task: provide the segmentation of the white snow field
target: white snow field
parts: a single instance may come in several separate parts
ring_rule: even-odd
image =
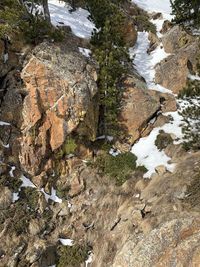
[[[135,144],[133,146],[131,151],[137,156],[137,165],[143,165],[147,168],[148,172],[144,176],[144,178],[150,178],[155,171],[156,167],[163,165],[165,166],[167,170],[172,172],[174,170],[175,164],[170,163],[171,158],[168,157],[163,151],[159,151],[155,144],[155,141],[160,131],[163,130],[167,133],[171,134],[176,137],[174,143],[182,142],[183,138],[182,130],[183,120],[182,116],[177,111],[164,114],[162,114],[167,116],[170,115],[172,119],[170,122],[161,127],[154,128],[150,134],[146,137],[142,138]],[[156,90],[165,93],[172,93],[170,89],[165,88],[158,84],[155,84],[154,80],[155,76],[155,67],[157,63],[158,63],[169,55],[164,50],[161,43],[154,51],[149,54],[147,52],[150,43],[148,39],[148,32],[139,32],[137,42],[134,48],[130,49],[130,55],[134,58],[133,62],[134,66],[138,72],[146,81],[147,85],[150,90]],[[163,15],[163,17],[152,21],[157,27],[157,33],[159,37],[163,37],[160,33],[164,20],[172,18],[171,14],[170,0],[133,0],[132,2],[136,3],[140,7],[149,12],[161,12]],[[184,106],[179,101],[180,109]]]
[[[170,17],[171,15],[171,11],[170,0],[131,0],[140,7],[148,12],[160,12],[164,15],[162,16]]]
[[[148,39],[148,33],[146,32],[138,32],[138,38],[135,47],[131,48],[129,51],[131,58],[135,55],[133,63],[134,63],[135,67],[138,72],[146,81],[148,88],[154,90],[160,91],[164,93],[171,93],[171,91],[161,86],[162,85],[155,84],[154,80],[155,74],[155,65],[168,56],[169,54],[166,53],[162,47],[162,43],[150,54],[147,53],[147,49],[149,48],[150,42]]]
[[[78,8],[75,12],[69,13],[70,8],[67,4],[62,1],[56,0],[49,0],[49,7],[51,18],[52,23],[54,26],[63,25],[70,26],[72,30],[72,31],[76,36],[89,39],[93,30],[95,27],[93,23],[88,19],[89,13],[88,11],[81,8]]]

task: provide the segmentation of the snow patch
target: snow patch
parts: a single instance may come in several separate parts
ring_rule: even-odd
[[[196,75],[189,74],[188,77],[190,80],[196,80],[200,81],[200,76]]]
[[[160,165],[164,165],[168,171],[174,171],[175,164],[170,163],[171,158],[168,157],[163,151],[159,151],[155,144],[155,141],[160,131],[162,130],[166,133],[171,134],[175,138],[174,142],[175,144],[183,142],[182,125],[183,127],[183,117],[178,113],[190,104],[186,101],[185,102],[177,100],[177,102],[179,105],[179,111],[166,113],[162,115],[169,116],[172,118],[169,123],[167,123],[161,127],[154,128],[150,134],[146,137],[142,138],[135,144],[133,146],[131,151],[137,156],[137,165],[143,165],[147,168],[148,172],[144,176],[144,178],[149,178],[155,172],[155,168]],[[173,93],[168,89],[158,84],[155,84],[155,67],[160,61],[169,56],[164,50],[162,43],[151,53],[147,53],[150,43],[148,39],[148,33],[144,32],[138,32],[138,39],[135,47],[130,50],[130,54],[133,59],[133,63],[135,67],[138,72],[146,81],[148,89],[153,89],[165,93]],[[148,12],[161,12],[163,16],[162,18],[150,21],[155,24],[157,28],[158,37],[162,37],[162,34],[160,33],[163,23],[165,19],[172,20],[171,11],[170,0],[133,0],[134,3]],[[191,79],[197,79],[200,77],[194,76],[190,76]]]
[[[114,137],[113,136],[109,136],[101,135],[103,136],[99,136],[95,139],[98,140],[104,140],[105,139],[109,141],[109,142],[113,141]]]
[[[85,262],[85,267],[88,267],[89,264],[92,263],[93,259],[93,255],[94,256],[92,252],[90,250],[88,257],[88,258]]]
[[[161,86],[162,85],[155,84],[154,80],[155,76],[155,65],[165,58],[169,56],[164,50],[161,43],[152,53],[148,54],[147,51],[149,47],[150,43],[147,32],[138,32],[138,38],[135,47],[130,49],[129,51],[130,55],[131,58],[135,58],[133,60],[133,65],[134,63],[136,69],[141,76],[144,77],[145,80],[149,89],[155,90],[158,91],[165,93],[173,93],[169,90]]]
[[[78,48],[80,53],[84,55],[85,57],[90,58],[91,52],[91,51],[92,50],[88,49],[85,48],[80,47]]]
[[[176,140],[174,140],[174,144],[182,143],[183,139],[182,126],[184,122],[183,123],[183,118],[179,113],[178,111],[174,112],[170,112],[163,114],[163,115],[172,117],[171,118],[171,122],[167,123],[161,127],[154,128],[150,134],[146,137],[140,139],[132,148],[131,152],[135,154],[137,157],[137,165],[143,165],[147,168],[148,172],[144,174],[144,178],[150,178],[153,173],[155,173],[156,166],[163,165],[165,166],[167,170],[172,172],[174,170],[175,164],[171,164],[170,162],[171,158],[167,156],[164,152],[165,151],[159,151],[155,144],[155,141],[161,130],[162,130],[166,133],[176,136]]]
[[[50,199],[55,202],[58,203],[62,203],[62,199],[57,196],[56,193],[56,191],[52,186],[51,191],[51,195],[46,193],[43,187],[40,191],[44,194],[44,195],[47,202],[48,202],[49,198]]]
[[[30,181],[30,179],[29,179],[23,175],[20,178],[20,180],[24,183],[22,183],[21,187],[26,187],[37,188],[38,190],[39,191],[43,193],[45,197],[46,201],[48,201],[50,199],[55,202],[58,203],[62,203],[62,199],[57,196],[56,193],[56,191],[52,186],[51,191],[51,195],[46,193],[44,190],[44,188],[38,189],[35,184]]]
[[[170,20],[174,17],[171,14],[171,7],[170,0],[132,0],[132,2],[133,2],[139,6],[141,8],[148,12],[161,12],[163,15],[164,19],[166,19]]]
[[[15,203],[19,198],[19,192],[15,193],[13,193],[12,196],[12,203]]]
[[[9,172],[10,177],[14,177],[13,171],[17,168],[15,166],[11,166],[11,170]]]
[[[2,144],[4,148],[9,148],[11,146],[8,144],[4,145],[6,144]]]
[[[121,152],[117,149],[112,148],[109,150],[109,154],[115,157],[118,156]]]
[[[10,123],[2,121],[0,121],[0,126],[7,126],[12,125]]]
[[[60,241],[62,245],[67,246],[73,246],[74,245],[74,241],[71,239],[67,239],[59,238],[59,242]]]
[[[69,12],[70,8],[67,4],[62,1],[56,0],[49,0],[49,7],[51,18],[52,24],[55,26],[60,26],[64,25],[72,27],[71,28],[73,33],[77,36],[83,38],[90,38],[92,32],[95,27],[93,23],[88,19],[89,13],[88,11],[81,8],[79,8],[75,11],[71,13]]]
[[[21,187],[29,187],[36,188],[35,184],[34,184],[29,180],[31,179],[26,178],[23,174],[20,178],[20,180],[24,183],[22,183]]]

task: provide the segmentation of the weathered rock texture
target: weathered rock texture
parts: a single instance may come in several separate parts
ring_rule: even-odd
[[[130,143],[136,141],[141,135],[144,130],[147,126],[149,121],[153,118],[160,109],[161,108],[160,103],[160,99],[151,94],[146,87],[145,82],[135,75],[132,75],[125,80],[123,85],[125,90],[123,96],[121,116],[121,121],[124,128],[127,133],[130,137]]]
[[[163,45],[166,52],[167,53],[173,53],[178,50],[182,48],[187,46],[195,41],[195,37],[191,35],[190,35],[180,27],[178,26],[176,26],[172,28],[163,35],[162,40]]]
[[[198,211],[200,207],[198,203],[198,195],[194,196],[192,206],[186,195],[190,194],[187,188],[194,181],[195,173],[199,173],[199,152],[190,156],[184,156],[178,165],[174,174],[165,173],[155,174],[148,185],[140,190],[141,194],[140,197],[146,204],[146,210],[151,213],[146,213],[139,227],[142,227],[142,232],[136,236],[135,233],[128,238],[121,250],[116,256],[112,267],[122,267],[129,266],[133,267],[154,266],[186,266],[198,266],[199,261],[200,237],[199,216]],[[192,184],[194,187],[199,185]]]
[[[196,59],[199,52],[199,46],[198,41],[189,35],[178,27],[173,27],[170,31],[166,33],[162,39],[165,51],[172,54],[158,64],[156,68],[155,82],[171,90],[176,94],[180,92],[186,84],[188,74],[196,69],[196,65],[197,61]]]
[[[21,151],[20,162],[25,171],[34,174],[38,172],[38,169],[43,159],[48,157],[48,153],[57,149],[62,146],[67,136],[73,132],[77,131],[79,125],[82,124],[80,134],[84,135],[91,140],[95,139],[97,127],[98,115],[98,110],[94,98],[97,93],[96,79],[97,77],[95,69],[83,56],[76,52],[68,51],[63,47],[61,47],[44,43],[35,49],[24,67],[22,74],[22,78],[24,82],[27,95],[24,100],[22,113],[23,119],[22,127],[23,136],[21,142]]]

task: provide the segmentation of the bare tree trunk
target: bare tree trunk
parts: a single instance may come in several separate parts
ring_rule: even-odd
[[[49,9],[48,4],[48,0],[42,0],[43,7],[45,19],[47,21],[50,23],[51,21]]]

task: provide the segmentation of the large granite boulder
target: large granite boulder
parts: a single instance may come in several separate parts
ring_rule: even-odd
[[[136,76],[132,75],[124,81],[124,91],[122,104],[122,108],[120,116],[121,118],[121,122],[128,136],[130,136],[130,142],[132,143],[136,141],[141,135],[145,128],[147,127],[148,123],[161,108],[159,98],[151,94],[151,91],[147,89],[146,85],[143,80]]]
[[[176,94],[180,92],[186,84],[188,75],[190,73],[191,69],[195,71],[197,61],[196,60],[197,55],[199,51],[199,47],[198,42],[193,42],[187,46],[180,49],[175,53],[169,56],[165,59],[160,62],[156,67],[156,71],[155,80],[156,83],[160,84],[166,88],[172,90],[172,92]]]
[[[95,97],[97,93],[97,88],[96,81],[97,75],[94,66],[82,55],[75,51],[69,51],[63,46],[58,46],[53,44],[43,43],[34,49],[33,53],[29,57],[22,72],[22,78],[25,85],[25,89],[27,94],[24,100],[22,114],[23,120],[21,128],[22,133],[20,161],[24,170],[32,174],[36,174],[43,159],[48,157],[48,154],[62,146],[67,136],[73,132],[77,131],[78,126],[81,124],[81,134],[86,136],[89,140],[94,140],[96,136],[98,117],[98,108],[95,102]]]
[[[162,40],[163,45],[166,52],[169,53],[173,53],[181,48],[188,46],[190,44],[195,41],[195,37],[189,34],[179,26],[174,26],[176,27],[173,27],[163,35]]]

